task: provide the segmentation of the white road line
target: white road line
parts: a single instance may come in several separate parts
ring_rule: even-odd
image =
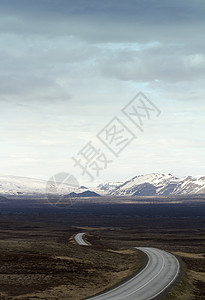
[[[180,265],[178,259],[175,259],[177,258],[173,255],[171,254],[169,254],[173,256],[176,261],[177,263],[177,268],[176,273],[174,277],[163,289],[153,296],[147,299],[148,300],[150,300],[156,297],[162,293],[164,291],[172,284],[179,274],[180,269]]]
[[[140,271],[137,275],[123,283],[123,284],[120,285],[120,287],[122,287],[135,280],[135,278],[141,275],[149,266],[151,261],[150,259],[150,255],[148,254],[147,253],[148,258],[148,262],[144,269]],[[119,288],[119,286],[118,286],[114,288],[113,287],[112,292],[113,292]],[[110,293],[110,290],[102,294],[103,296]],[[89,298],[88,299],[92,298],[94,300],[95,298],[92,297],[96,297],[94,296],[92,296]],[[99,295],[100,296],[96,296],[97,297],[101,296]]]
[[[137,289],[133,291],[134,292],[128,294],[124,296],[119,298],[120,297],[116,298],[112,298],[112,300],[118,300],[126,298],[131,295],[132,295],[138,291],[143,288],[148,284],[154,280],[162,271],[164,267],[165,263],[164,257],[159,253],[159,254],[162,258],[163,263],[161,269],[160,267],[160,271],[151,279],[143,285]],[[146,266],[140,273],[133,278],[134,279],[136,279],[136,277],[145,271]],[[128,281],[126,282],[122,285],[120,285],[121,288],[123,285],[127,285]],[[105,295],[111,292],[109,290],[109,292],[102,294],[103,297]],[[147,254],[149,258],[149,263],[150,261],[150,256],[147,252],[146,254]],[[96,298],[90,298],[94,300]],[[114,290],[115,289],[112,289],[112,293]],[[118,289],[118,288],[119,287],[115,288]]]
[[[135,280],[135,278],[141,275],[149,266],[151,261],[150,259],[150,255],[148,254],[147,253],[148,259],[148,261],[144,269],[134,277],[121,284],[120,287],[122,287]],[[89,298],[87,298],[87,300],[92,299],[94,300],[96,297],[102,296],[100,295],[98,296],[92,296]],[[116,286],[118,287],[112,289],[112,293],[113,292],[119,289],[119,286]],[[103,296],[105,295],[110,294],[111,289],[110,291],[109,289],[109,291],[102,294]]]
[[[127,295],[117,299],[112,299],[115,300],[119,300],[127,297],[135,293],[144,287],[155,279],[162,271],[164,267],[165,263],[164,257],[159,253],[163,260],[163,262],[162,266],[160,270],[155,276],[142,286],[137,289],[131,293],[127,294]]]

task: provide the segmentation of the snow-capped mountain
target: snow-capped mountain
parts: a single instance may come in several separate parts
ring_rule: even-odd
[[[4,196],[9,195],[38,195],[36,194],[45,195],[50,194],[67,195],[72,192],[79,193],[84,192],[89,190],[85,187],[80,187],[73,185],[68,182],[62,183],[64,182],[56,182],[55,179],[53,180],[48,181],[37,179],[23,177],[13,176],[0,176],[0,195]]]
[[[46,195],[50,194],[63,195],[68,195],[73,193],[77,194],[86,193],[88,196],[91,191],[100,195],[123,196],[143,196],[189,194],[201,194],[205,193],[205,176],[196,178],[190,176],[178,178],[170,174],[162,174],[152,173],[152,174],[136,176],[124,182],[114,182],[101,184],[96,188],[89,188],[82,186],[73,186],[67,182],[46,181],[37,179],[13,176],[0,176],[0,195],[4,196],[11,195]]]
[[[9,195],[28,194],[35,193],[40,194],[44,191],[45,194],[46,183],[45,181],[36,179],[22,177],[14,176],[0,176],[0,194],[5,195]]]
[[[205,193],[205,176],[196,178],[190,176],[178,178],[170,174],[162,174],[152,173],[152,174],[136,176],[128,180],[123,183],[116,186],[107,184],[104,189],[101,184],[100,189],[105,190],[108,195],[119,196],[144,196],[163,195],[167,195],[174,194],[172,195],[183,194],[200,194]]]

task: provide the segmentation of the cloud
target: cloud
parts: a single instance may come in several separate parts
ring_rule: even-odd
[[[157,44],[153,47],[143,48],[140,50],[119,50],[112,53],[113,54],[104,59],[102,66],[103,75],[117,78],[124,81],[148,82],[157,80],[167,82],[181,82],[201,80],[204,79],[205,69],[205,55],[201,53],[195,53],[189,47],[188,51],[183,45],[161,44]]]
[[[30,37],[24,38],[18,35],[2,34],[4,35],[0,35],[0,49],[1,64],[0,77],[0,101],[11,100],[19,102],[34,100],[44,101],[59,101],[61,100],[66,101],[72,98],[71,97],[69,86],[64,83],[67,78],[74,76],[76,65],[81,65],[86,62],[95,55],[95,47],[88,45],[84,42],[74,38],[64,38],[44,39],[37,37]]]
[[[29,34],[35,34],[43,36],[75,36],[90,42],[104,42],[117,41],[125,42],[157,40],[184,39],[188,40],[195,30],[195,36],[203,38],[204,28],[204,22],[205,4],[203,0],[197,0],[188,2],[184,0],[180,1],[174,0],[157,0],[153,1],[145,0],[131,0],[127,1],[121,0],[108,0],[104,1],[88,0],[87,1],[81,0],[74,1],[70,0],[35,0],[37,1],[27,0],[11,1],[1,0],[1,24],[0,28],[2,33]]]
[[[133,170],[133,164],[137,165],[137,157],[141,157],[140,166],[140,173],[150,172],[150,165],[156,171],[159,163],[165,173],[171,168],[187,170],[189,159],[192,170],[203,168],[203,158],[194,166],[193,162],[197,154],[194,149],[203,152],[204,102],[205,47],[204,38],[204,23],[205,2],[201,0],[189,1],[165,0],[107,0],[103,1],[93,0],[18,0],[2,0],[0,6],[0,59],[1,63],[0,78],[1,124],[0,128],[2,140],[1,155],[2,172],[16,174],[25,168],[26,172],[22,171],[21,175],[29,176],[50,177],[50,171],[57,173],[59,168],[66,166],[66,162],[73,155],[116,115],[120,114],[120,109],[141,90],[162,110],[162,114],[157,121],[150,122],[150,132],[141,139],[142,146],[136,150],[136,145],[131,146],[128,157],[123,153],[124,161],[119,160],[117,168],[109,169],[107,175],[118,176],[115,172],[125,165],[130,177],[139,170]],[[35,158],[40,164],[29,163],[29,158]],[[18,163],[18,157],[21,153],[24,160]],[[158,135],[159,143],[151,136]],[[182,153],[188,148],[185,160]],[[16,153],[11,162],[9,155]]]

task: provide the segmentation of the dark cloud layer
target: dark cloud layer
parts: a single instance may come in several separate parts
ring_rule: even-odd
[[[38,90],[45,90],[45,98],[53,94],[53,88],[60,93],[60,98],[66,98],[68,93],[64,91],[67,87],[65,83],[74,75],[77,81],[83,80],[81,74],[83,69],[96,74],[100,74],[105,78],[115,78],[119,80],[139,82],[152,82],[156,80],[161,80],[167,83],[198,81],[204,80],[205,63],[204,22],[205,4],[204,0],[193,0],[189,1],[181,0],[108,0],[104,1],[92,0],[79,0],[75,1],[67,0],[2,0],[0,4],[0,50],[2,67],[0,72],[1,84],[0,93],[4,95],[28,92],[32,93]],[[123,50],[118,44],[123,43]]]
[[[126,20],[135,19],[136,21],[153,22],[151,21],[160,22],[162,21],[167,22],[174,21],[178,22],[187,21],[199,21],[204,18],[205,4],[203,0],[192,0],[188,1],[184,0],[176,1],[178,0],[156,0],[152,1],[148,0],[130,0],[126,1],[122,0],[108,0],[104,1],[92,0],[34,0],[2,0],[1,3],[2,11],[17,14],[21,16],[29,15],[30,16],[36,16],[53,17],[61,19],[71,15],[98,18],[98,16],[104,16],[105,19],[115,19]]]
[[[188,39],[194,30],[198,30],[196,34],[202,37],[204,29],[205,2],[202,0],[181,1],[175,0],[157,0],[153,1],[147,0],[131,0],[127,1],[121,0],[108,0],[104,1],[88,0],[80,0],[76,1],[64,0],[9,0],[3,0],[1,3],[1,32],[8,32],[30,34],[38,34],[51,36],[58,35],[72,35],[77,36],[86,40],[97,42],[116,41],[144,41],[152,39],[157,40],[175,37]]]

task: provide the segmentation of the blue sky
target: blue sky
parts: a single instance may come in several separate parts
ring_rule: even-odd
[[[137,0],[119,1],[115,0],[107,1],[28,0],[10,1],[6,0],[0,3],[0,106],[0,133],[2,141],[0,152],[1,174],[9,174],[46,179],[59,172],[71,172],[80,182],[87,184],[88,178],[82,175],[80,169],[73,166],[72,158],[90,141],[109,156],[112,161],[106,169],[101,172],[96,181],[121,180],[135,175],[156,172],[170,173],[181,176],[188,175],[204,175],[205,160],[204,156],[205,94],[204,88],[205,72],[205,44],[204,40],[205,22],[205,2],[201,0],[181,1]],[[119,157],[112,157],[104,145],[100,144],[95,135],[116,115],[126,122],[121,110],[140,90],[163,112],[158,118],[153,118],[147,123],[143,133],[137,131],[130,122],[125,124],[137,134],[137,139],[123,150]]]

